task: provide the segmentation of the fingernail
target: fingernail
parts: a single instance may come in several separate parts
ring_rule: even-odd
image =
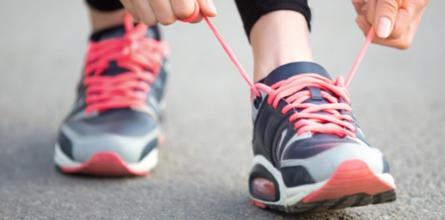
[[[385,38],[389,37],[389,36],[391,32],[391,24],[392,26],[391,19],[390,21],[387,17],[383,17],[379,19],[377,34],[380,38]]]
[[[213,1],[214,0],[206,0],[206,4],[211,12],[213,12],[216,16],[217,12],[216,7]]]

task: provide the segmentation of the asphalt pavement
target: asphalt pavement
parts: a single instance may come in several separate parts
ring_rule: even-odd
[[[160,162],[155,171],[147,177],[125,178],[100,178],[63,175],[55,170],[52,159],[54,145],[59,124],[74,102],[75,86],[79,78],[89,31],[87,12],[82,1],[43,0],[39,1],[15,0],[3,1],[0,11],[0,136],[0,219],[213,219],[445,219],[445,95],[445,42],[445,1],[431,1],[412,46],[408,51],[402,51],[372,45],[349,89],[354,109],[363,130],[373,145],[381,149],[389,158],[392,172],[397,184],[398,199],[395,203],[311,214],[292,215],[259,209],[250,203],[247,188],[247,181],[252,155],[250,142],[252,130],[249,100],[249,88],[231,63],[206,25],[176,24],[162,29],[165,39],[171,44],[173,69],[168,88],[166,117],[167,127],[167,141],[161,149]],[[365,38],[355,24],[355,11],[349,1],[310,1],[314,16],[312,37],[315,59],[329,70],[333,76],[347,75]],[[252,73],[252,54],[233,1],[216,1],[220,14],[213,21],[248,71]]]

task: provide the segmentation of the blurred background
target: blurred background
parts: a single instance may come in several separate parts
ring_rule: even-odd
[[[248,87],[226,55],[205,23],[194,25],[180,23],[162,28],[164,37],[171,45],[173,70],[168,88],[167,125],[167,142],[161,149],[160,165],[149,177],[111,179],[68,176],[57,173],[52,162],[53,150],[59,124],[74,102],[75,86],[79,79],[89,32],[88,19],[84,4],[81,0],[71,1],[43,0],[39,1],[15,0],[1,2],[0,15],[0,132],[0,219],[444,219],[445,189],[444,151],[445,141],[445,71],[445,46],[443,38],[445,31],[445,1],[431,1],[412,46],[407,52],[372,45],[350,87],[354,110],[365,133],[373,145],[381,149],[390,158],[391,170],[396,179],[398,196],[397,202],[391,204],[304,215],[287,215],[259,209],[250,204],[247,188],[247,179],[252,157],[250,142],[252,129]],[[362,33],[355,24],[355,12],[350,1],[310,1],[313,12],[312,42],[316,61],[324,65],[333,76],[347,75],[364,40]],[[219,14],[213,21],[248,71],[252,73],[252,55],[233,1],[216,1]]]

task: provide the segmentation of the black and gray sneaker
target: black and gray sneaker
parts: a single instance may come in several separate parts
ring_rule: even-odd
[[[167,77],[166,62],[166,56],[169,50],[168,44],[160,40],[159,32],[156,27],[148,27],[143,24],[134,25],[131,16],[126,15],[123,26],[108,29],[93,35],[89,45],[83,76],[78,86],[78,93],[76,102],[73,109],[61,125],[58,140],[55,147],[55,163],[64,173],[83,173],[97,175],[146,175],[158,164],[158,146],[163,140],[163,133],[161,128],[162,118],[164,85]]]
[[[279,67],[264,79],[255,85],[260,94],[252,96],[252,102],[254,128],[253,147],[254,157],[249,180],[249,186],[251,198],[254,204],[260,207],[273,209],[288,212],[295,212],[318,211],[389,202],[396,199],[394,179],[389,172],[389,165],[383,154],[378,149],[371,147],[358,126],[350,104],[349,95],[344,85],[342,77],[333,82],[328,73],[320,66],[314,63],[300,62],[289,64]]]

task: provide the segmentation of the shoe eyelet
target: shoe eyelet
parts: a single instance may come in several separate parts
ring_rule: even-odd
[[[258,109],[263,100],[264,99],[260,96],[261,97],[256,97],[253,103],[255,108]]]

